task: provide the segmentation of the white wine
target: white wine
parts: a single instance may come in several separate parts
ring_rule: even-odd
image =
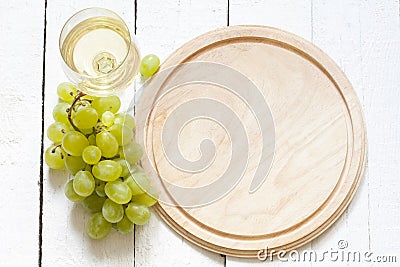
[[[80,88],[85,92],[94,95],[105,95],[116,92],[128,86],[133,80],[138,71],[140,60],[139,52],[135,44],[131,39],[129,30],[124,22],[115,18],[104,16],[95,16],[84,20],[78,23],[68,31],[64,38],[60,39],[60,46],[61,54],[68,68],[66,70],[67,74],[74,82],[78,83]]]

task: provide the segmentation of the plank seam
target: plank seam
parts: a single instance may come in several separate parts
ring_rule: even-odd
[[[134,224],[133,233],[133,267],[137,266],[136,265],[136,228]],[[137,7],[137,0],[134,0],[134,17],[135,15],[134,24],[134,32],[136,38],[137,30],[137,16],[138,12]],[[136,113],[136,83],[134,83],[134,103],[135,103],[133,108],[134,112],[134,116]]]
[[[368,250],[371,251],[371,227],[370,223],[371,219],[371,214],[370,193],[370,185],[369,166],[368,157],[366,158],[364,179],[366,179],[367,187],[367,202],[368,212],[367,216],[368,222],[367,221],[368,239]],[[360,51],[362,51],[363,51],[363,44],[362,40],[363,30],[362,26],[361,13],[360,13],[362,9],[361,3],[358,3],[358,16],[359,16],[358,20],[360,29],[359,34],[359,47]],[[362,103],[361,104],[363,108],[363,110],[366,110],[365,101],[365,87],[364,70],[365,69],[361,68],[361,94]],[[363,53],[361,52],[360,58],[361,67],[362,66],[364,65]]]
[[[227,26],[230,26],[230,0],[227,0]],[[227,256],[222,254],[221,255],[223,258],[223,266],[226,267],[227,265]]]
[[[230,26],[230,0],[227,0],[227,26]]]
[[[135,0],[134,3],[134,14],[135,18],[134,23],[135,24],[134,27],[134,33],[136,36],[137,30],[137,0]]]
[[[43,51],[42,74],[42,123],[41,127],[42,131],[41,138],[40,166],[39,190],[39,223],[38,246],[38,266],[41,267],[42,265],[42,245],[43,241],[42,237],[43,229],[43,178],[44,174],[43,167],[44,145],[44,116],[45,110],[44,106],[45,100],[45,70],[46,62],[45,64],[46,54],[46,49],[47,15],[47,0],[45,0],[44,19]]]
[[[314,20],[313,15],[314,17],[313,6],[313,0],[311,0],[310,4],[311,8],[310,12],[311,22],[311,42],[315,41],[314,40]]]
[[[368,199],[367,203],[368,209],[368,248],[370,252],[371,250],[371,228],[370,223],[371,219],[371,215],[370,208],[371,210],[370,199],[370,186],[369,179],[369,175],[370,174],[366,175],[368,179],[367,180],[367,184],[368,190],[367,188],[368,194]],[[368,160],[367,158],[366,165],[366,169],[368,169]]]

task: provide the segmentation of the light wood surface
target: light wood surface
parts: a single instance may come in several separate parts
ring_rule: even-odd
[[[208,249],[225,254],[243,257],[256,257],[259,250],[267,246],[271,249],[293,249],[313,239],[337,219],[351,199],[358,185],[364,169],[366,150],[365,129],[360,104],[348,80],[336,65],[322,52],[301,38],[277,29],[255,26],[237,26],[214,31],[203,35],[189,42],[172,54],[166,61],[161,70],[181,63],[208,61],[224,64],[238,70],[255,83],[264,95],[274,118],[276,137],[275,154],[271,170],[265,182],[256,193],[250,194],[248,189],[260,156],[256,156],[262,146],[262,134],[254,130],[247,131],[250,144],[248,167],[242,181],[222,199],[200,208],[187,208],[173,207],[161,201],[157,209],[162,218],[174,229],[188,239]],[[190,175],[167,162],[164,150],[169,141],[162,141],[163,126],[171,113],[186,101],[210,97],[230,106],[232,110],[238,113],[243,124],[254,125],[248,113],[237,103],[230,100],[222,90],[207,84],[180,87],[167,97],[163,96],[170,88],[167,82],[159,88],[145,88],[137,109],[138,128],[145,130],[138,133],[139,143],[141,138],[149,156],[142,160],[143,167],[148,170],[154,165],[157,171],[153,179],[164,179],[183,186],[197,186],[213,182],[227,164],[226,158],[217,157],[209,168],[204,171],[205,175]],[[181,149],[198,143],[196,132],[209,126],[196,120],[186,134],[178,136]],[[224,134],[209,130],[216,145],[216,152],[229,156],[229,150],[225,143],[230,141]],[[180,76],[185,75],[179,67],[169,75]],[[196,151],[185,153],[190,158],[195,157]],[[244,161],[248,156],[242,150]]]
[[[43,200],[43,221],[42,240],[52,240],[52,242],[42,242],[42,257],[41,261],[44,266],[58,266],[62,265],[77,266],[94,266],[99,264],[128,266],[134,264],[134,246],[135,240],[133,235],[120,235],[114,231],[108,239],[94,242],[85,234],[85,225],[90,215],[84,211],[81,205],[75,205],[66,199],[63,190],[68,177],[67,171],[59,171],[49,170],[44,163]],[[45,103],[44,130],[53,122],[52,110],[58,99],[56,92],[57,85],[62,81],[67,81],[63,72],[58,45],[59,34],[66,20],[77,11],[89,6],[101,6],[113,10],[121,15],[130,28],[134,28],[134,10],[133,1],[116,1],[112,3],[107,1],[92,1],[71,1],[67,4],[62,1],[49,1],[46,10],[47,15],[45,63],[45,74],[44,78],[45,88]],[[43,142],[45,150],[51,143],[45,133]],[[60,202],[64,207],[59,207]]]
[[[0,236],[3,240],[0,244],[0,265],[16,266],[23,263],[37,264],[38,258],[38,231],[41,224],[39,217],[40,209],[40,193],[38,183],[41,171],[41,160],[39,151],[41,150],[42,114],[41,108],[42,104],[41,87],[42,89],[43,35],[44,2],[23,1],[14,2],[0,2],[0,34],[4,37],[0,37],[0,80],[2,84],[0,95],[0,118],[2,122],[2,128],[0,132],[0,172],[4,182],[0,196]],[[24,18],[18,23],[9,23],[17,18]]]
[[[2,187],[0,210],[0,235],[2,239],[0,246],[0,266],[36,266],[39,262],[43,266],[150,266],[229,266],[233,267],[254,266],[397,266],[400,258],[400,231],[399,227],[400,187],[398,181],[400,170],[400,111],[399,107],[400,57],[399,0],[340,0],[336,1],[322,0],[293,1],[289,0],[204,0],[200,1],[170,0],[161,1],[149,0],[108,1],[98,0],[76,1],[46,1],[35,1],[17,0],[0,2],[0,45],[2,90],[0,111],[3,126],[0,131]],[[92,6],[101,6],[115,10],[135,29],[135,23],[142,53],[155,53],[163,60],[184,43],[203,33],[228,25],[259,24],[276,27],[292,32],[316,44],[336,62],[350,80],[362,104],[368,135],[368,159],[365,175],[353,200],[342,216],[324,233],[309,243],[297,249],[300,252],[307,250],[322,252],[337,248],[338,240],[347,240],[352,251],[372,251],[375,255],[398,255],[397,263],[305,262],[261,262],[256,259],[242,259],[228,256],[224,257],[200,248],[178,235],[154,212],[149,224],[135,229],[134,239],[115,234],[105,242],[92,242],[82,235],[86,214],[68,203],[61,188],[66,176],[49,171],[45,165],[41,167],[41,151],[42,119],[48,125],[55,102],[55,86],[66,79],[60,67],[58,54],[57,38],[61,25],[71,15],[80,9]],[[127,93],[128,103],[135,91],[131,89]],[[48,145],[44,131],[44,148]],[[46,91],[42,95],[42,82]],[[47,65],[43,71],[43,59]]]

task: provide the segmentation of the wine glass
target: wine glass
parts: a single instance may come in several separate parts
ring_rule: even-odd
[[[78,85],[78,89],[84,93],[96,96],[105,96],[117,93],[130,85],[138,72],[140,63],[140,56],[135,37],[130,32],[128,27],[121,17],[112,11],[102,8],[89,8],[80,11],[73,15],[65,24],[61,32],[59,40],[59,48],[61,53],[64,72],[70,80]]]

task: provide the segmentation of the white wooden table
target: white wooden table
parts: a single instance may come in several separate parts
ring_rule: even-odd
[[[346,73],[356,89],[364,110],[369,142],[369,152],[366,172],[355,198],[347,210],[327,232],[301,249],[326,250],[337,247],[338,240],[346,240],[351,250],[368,251],[383,255],[397,255],[397,267],[400,263],[400,12],[398,0],[220,0],[112,0],[53,0],[46,1],[23,0],[9,1],[1,0],[0,5],[0,119],[0,163],[2,184],[0,198],[0,266],[130,266],[245,266],[265,264],[256,260],[234,259],[209,252],[189,243],[173,232],[154,213],[148,225],[136,228],[134,235],[123,236],[116,233],[101,241],[92,241],[84,234],[84,226],[87,216],[81,208],[70,203],[62,193],[68,174],[50,171],[42,160],[43,149],[49,145],[44,129],[52,122],[52,108],[57,101],[55,89],[58,83],[66,79],[61,69],[58,48],[58,35],[65,20],[78,10],[92,6],[106,7],[120,14],[137,34],[143,54],[152,52],[164,58],[185,42],[200,34],[218,27],[240,24],[260,24],[278,27],[295,33],[316,44],[334,59]],[[353,263],[328,263],[300,262],[295,266],[352,266]],[[290,265],[273,261],[270,266]],[[382,266],[371,262],[361,266]]]

